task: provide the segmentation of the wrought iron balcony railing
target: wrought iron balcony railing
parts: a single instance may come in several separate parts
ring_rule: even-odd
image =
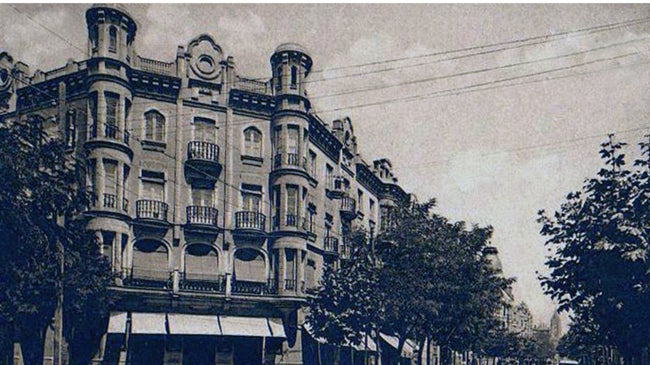
[[[231,292],[234,294],[261,295],[277,294],[277,285],[273,279],[269,279],[265,282],[260,282],[237,280],[233,277],[231,284]]]
[[[338,253],[339,242],[338,238],[334,237],[326,237],[324,240],[324,251],[331,253]]]
[[[141,219],[151,219],[163,221],[167,221],[168,205],[164,202],[156,200],[148,200],[145,199],[136,201],[136,218]]]
[[[235,229],[264,231],[266,226],[266,216],[261,213],[253,211],[240,211],[235,213]]]
[[[218,211],[216,208],[208,206],[196,206],[187,206],[186,211],[187,224],[192,224],[214,226],[216,227],[218,224]]]
[[[188,159],[193,160],[195,159],[200,160],[216,162],[220,161],[219,160],[219,148],[217,144],[211,142],[199,141],[192,141],[188,143]]]
[[[226,289],[226,276],[221,274],[206,274],[184,273],[179,285],[179,290],[197,291],[206,292],[225,293]]]

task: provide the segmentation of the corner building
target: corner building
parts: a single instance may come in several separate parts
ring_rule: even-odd
[[[306,289],[317,285],[324,267],[350,258],[344,238],[345,232],[361,226],[374,235],[387,220],[392,206],[409,198],[393,176],[391,162],[383,158],[367,164],[357,152],[357,140],[349,117],[325,123],[312,110],[305,88],[314,61],[300,44],[281,44],[270,57],[272,79],[263,82],[239,76],[235,63],[209,35],[200,35],[177,49],[176,59],[168,62],[144,58],[135,53],[138,24],[123,8],[95,5],[87,10],[88,58],[47,72],[37,71],[31,74],[28,66],[5,53],[0,54],[0,109],[3,122],[25,119],[41,124],[52,135],[65,139],[71,153],[84,162],[81,179],[96,199],[85,215],[117,277],[111,288],[120,298],[111,313],[95,364],[312,364],[328,347],[313,339],[303,326]],[[364,349],[351,349],[351,362],[363,362],[363,356],[353,356]]]

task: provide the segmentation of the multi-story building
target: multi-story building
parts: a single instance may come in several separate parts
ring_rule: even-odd
[[[178,47],[176,58],[167,62],[140,57],[135,50],[138,28],[135,19],[120,7],[92,6],[86,13],[89,57],[50,71],[30,73],[28,66],[4,53],[0,55],[0,105],[3,121],[26,119],[43,125],[46,130],[67,140],[71,153],[84,162],[85,183],[96,199],[85,215],[117,277],[112,288],[120,299],[112,310],[105,336],[96,358],[99,363],[164,364],[310,364],[318,346],[302,327],[307,289],[316,285],[324,267],[350,257],[343,238],[348,230],[361,226],[373,235],[386,222],[392,206],[409,198],[393,175],[390,161],[382,158],[369,164],[359,155],[351,119],[347,118],[326,122],[313,112],[306,88],[313,60],[302,46],[291,43],[279,45],[270,58],[272,78],[262,81],[240,77],[233,57],[227,56],[210,35],[201,35]]]
[[[512,308],[510,322],[509,320],[508,330],[513,333],[520,335],[520,336],[530,338],[533,334],[533,328],[532,324],[533,320],[532,315],[526,303],[522,301]]]

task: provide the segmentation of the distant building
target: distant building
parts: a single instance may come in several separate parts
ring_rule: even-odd
[[[515,303],[515,299],[512,291],[508,288],[502,293],[506,302],[500,307],[495,315],[501,324],[503,328],[508,329],[510,325],[511,317],[511,311]],[[492,269],[500,275],[503,275],[502,265],[498,253],[498,249],[493,246],[488,246],[484,248],[483,253],[486,257]]]
[[[556,310],[550,320],[549,335],[549,340],[553,347],[556,347],[559,341],[562,336],[562,325],[561,318]]]
[[[515,333],[528,338],[532,337],[533,333],[533,328],[532,324],[533,320],[532,314],[527,306],[524,302],[521,302],[512,309],[512,315],[511,313],[508,329],[510,332]]]

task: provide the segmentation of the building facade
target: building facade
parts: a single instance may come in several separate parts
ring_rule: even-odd
[[[364,228],[373,236],[386,222],[392,206],[409,199],[393,175],[390,160],[380,159],[367,163],[357,152],[357,140],[349,117],[326,122],[313,112],[306,88],[313,62],[305,48],[293,43],[281,44],[270,57],[271,79],[261,81],[240,77],[233,57],[227,56],[210,35],[200,35],[178,48],[175,60],[168,62],[144,58],[135,52],[138,24],[123,8],[95,5],[87,10],[88,58],[47,72],[30,72],[28,66],[5,53],[0,54],[0,109],[2,121],[29,119],[42,124],[47,131],[64,139],[77,159],[83,161],[83,183],[96,199],[85,215],[117,277],[111,288],[119,299],[110,316],[95,362],[105,364],[314,364],[322,349],[303,327],[306,290],[316,285],[324,267],[350,258],[344,237],[351,229]]]
[[[531,313],[526,303],[522,301],[516,305],[512,309],[512,313],[509,324],[508,329],[511,333],[517,334],[523,337],[531,338],[533,335],[533,318]]]

